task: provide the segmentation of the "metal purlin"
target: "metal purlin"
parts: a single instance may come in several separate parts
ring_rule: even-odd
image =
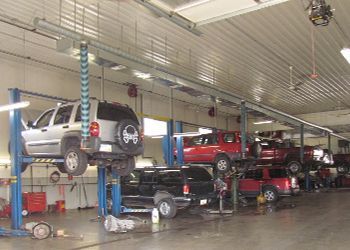
[[[82,147],[86,148],[87,144],[87,142],[89,138],[89,111],[90,107],[89,102],[89,74],[88,51],[88,46],[86,42],[82,41],[80,45],[80,70],[81,92],[81,125]]]
[[[22,201],[21,178],[21,170],[23,158],[22,156],[21,133],[21,111],[18,109],[14,109],[9,112],[10,124],[10,135],[11,163],[11,225],[12,229],[20,229],[22,222]],[[10,104],[20,102],[20,93],[19,89],[15,88],[16,89],[10,89],[9,98]]]

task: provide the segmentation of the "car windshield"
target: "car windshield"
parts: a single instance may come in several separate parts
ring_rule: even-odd
[[[127,107],[120,105],[100,102],[98,106],[97,118],[102,120],[119,121],[127,119],[130,119],[137,122],[138,124],[138,120],[136,116],[132,110]]]
[[[207,181],[211,181],[212,179],[211,175],[204,169],[198,168],[185,168],[187,169],[183,169],[188,181],[191,182]]]

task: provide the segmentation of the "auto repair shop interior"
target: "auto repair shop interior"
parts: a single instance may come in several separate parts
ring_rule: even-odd
[[[27,0],[1,0],[0,5],[0,97],[0,139],[0,249],[294,249],[349,249],[348,208],[350,204],[350,28],[350,1],[337,0]]]

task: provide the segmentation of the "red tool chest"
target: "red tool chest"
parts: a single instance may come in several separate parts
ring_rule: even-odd
[[[30,213],[37,212],[42,212],[46,211],[47,206],[46,197],[46,192],[27,192],[23,193],[23,210],[27,210],[29,214]]]

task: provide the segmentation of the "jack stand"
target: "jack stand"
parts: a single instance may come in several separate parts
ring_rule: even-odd
[[[232,214],[233,212],[233,210],[224,210],[223,201],[223,199],[226,193],[227,187],[226,183],[219,179],[219,178],[216,180],[216,184],[219,188],[219,210],[211,210],[210,209],[209,214]]]
[[[236,212],[238,211],[238,198],[237,181],[237,176],[238,175],[234,174],[232,176],[231,195],[232,193],[231,197],[233,206],[233,211]]]

